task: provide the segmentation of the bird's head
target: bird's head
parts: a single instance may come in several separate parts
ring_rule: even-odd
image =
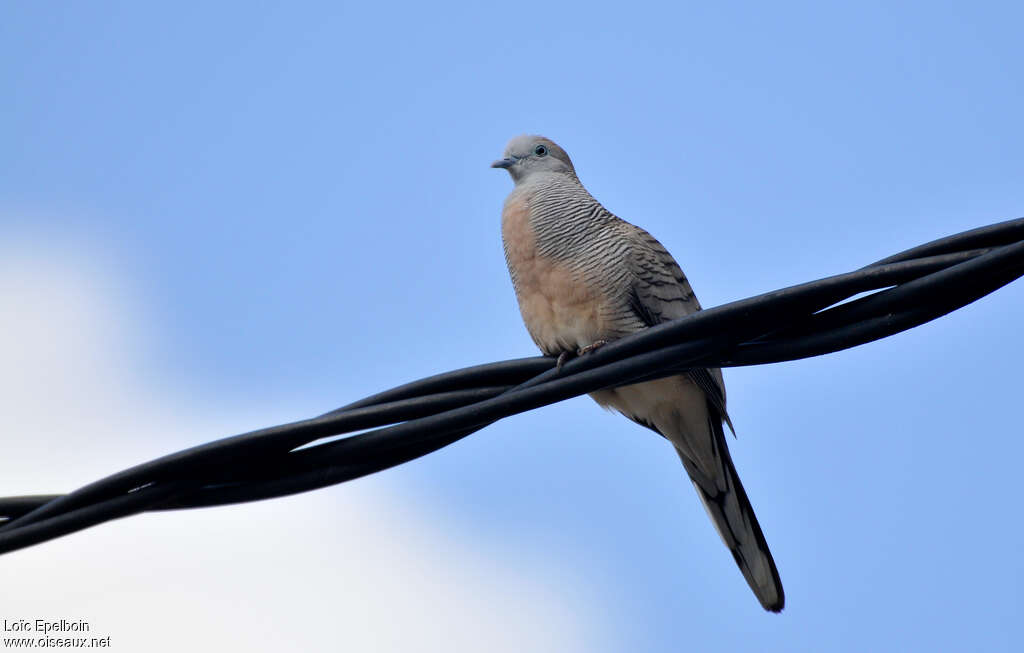
[[[502,158],[492,163],[490,167],[506,169],[517,185],[533,175],[544,173],[557,173],[575,175],[574,167],[567,153],[559,146],[548,138],[535,135],[521,135],[512,139],[506,147]]]

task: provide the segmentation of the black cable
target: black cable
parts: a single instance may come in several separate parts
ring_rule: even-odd
[[[552,358],[534,357],[481,365],[436,375],[382,392],[311,419],[271,427],[193,447],[125,470],[68,494],[0,498],[0,553],[22,548],[107,521],[140,512],[232,504],[294,494],[358,478],[406,462],[451,444],[499,419],[594,390],[675,374],[691,368],[752,365],[786,361],[838,351],[903,331],[955,310],[1024,275],[1024,218],[983,227],[921,245],[853,271],[719,306],[619,339],[586,356],[570,360],[558,371]],[[363,432],[324,442],[317,441],[359,431]]]

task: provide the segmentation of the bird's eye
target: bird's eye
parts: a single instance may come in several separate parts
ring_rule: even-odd
[[[543,145],[537,145],[534,150],[534,154],[538,156],[545,156],[548,152],[547,148]]]

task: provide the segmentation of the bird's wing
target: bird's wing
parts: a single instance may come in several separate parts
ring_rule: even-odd
[[[632,283],[628,300],[631,309],[648,327],[688,315],[700,310],[700,305],[687,278],[676,261],[660,242],[643,229],[630,225],[632,246],[629,258],[632,275]],[[705,369],[687,370],[685,374],[704,392],[713,408],[735,434],[734,428],[727,412],[723,378],[719,368]]]
[[[678,318],[696,312],[701,308],[685,275],[675,260],[656,239],[643,229],[631,225],[631,245],[629,259],[633,280],[631,302],[635,311],[647,323],[651,325]]]

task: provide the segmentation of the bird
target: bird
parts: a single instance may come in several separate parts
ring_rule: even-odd
[[[508,171],[514,184],[502,209],[501,229],[504,253],[525,328],[544,355],[559,357],[559,368],[567,357],[584,355],[616,339],[702,310],[681,268],[663,245],[646,231],[612,214],[585,189],[567,152],[547,137],[525,134],[510,139],[502,156],[490,166]],[[591,392],[594,401],[660,434],[673,445],[707,513],[763,609],[779,613],[786,603],[778,569],[729,453],[723,423],[735,433],[726,409],[725,383],[720,369],[696,369],[674,376]]]

